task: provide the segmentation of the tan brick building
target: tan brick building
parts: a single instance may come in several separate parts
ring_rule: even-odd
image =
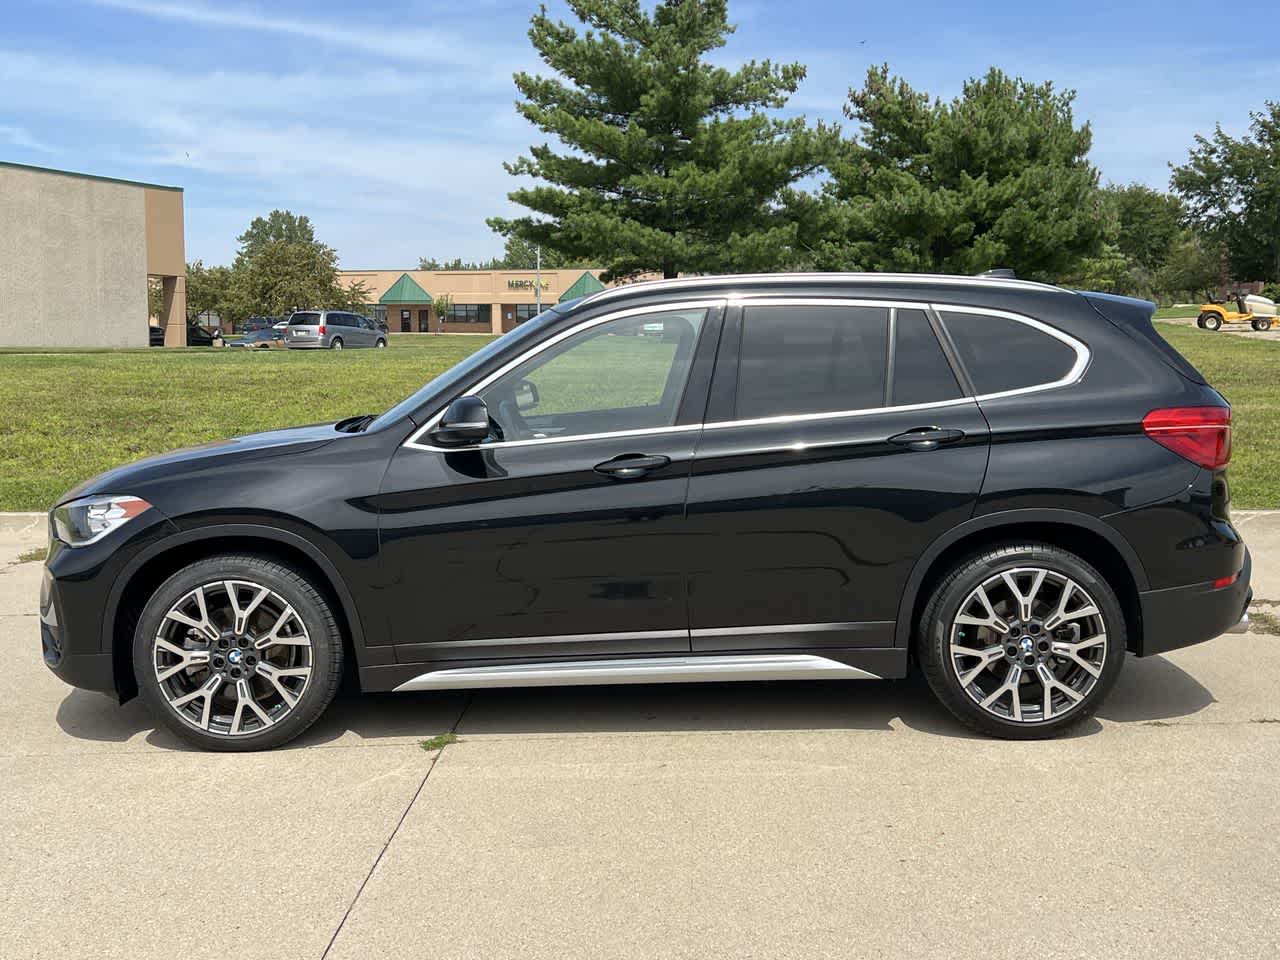
[[[538,274],[532,270],[453,271],[395,270],[349,271],[341,271],[341,279],[348,284],[363,283],[369,294],[369,302],[393,332],[502,333],[536,314]],[[541,302],[544,309],[556,302],[604,289],[598,278],[600,270],[541,270]],[[451,298],[453,307],[444,318],[437,316],[434,301],[445,296]]]

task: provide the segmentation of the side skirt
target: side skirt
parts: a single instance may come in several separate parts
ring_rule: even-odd
[[[368,691],[404,691],[548,686],[828,679],[885,679],[906,676],[906,650],[861,648],[840,650],[824,649],[819,653],[768,653],[751,651],[723,654],[549,660],[497,663],[491,661],[464,665],[452,660],[426,664],[373,667],[361,670],[362,687]]]

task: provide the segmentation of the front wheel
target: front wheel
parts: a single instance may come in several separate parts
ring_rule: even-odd
[[[1255,318],[1251,324],[1254,330],[1258,332],[1263,332],[1269,330],[1272,324],[1271,318]]]
[[[275,561],[247,555],[221,555],[195,562],[179,571],[162,584],[143,609],[134,635],[133,662],[140,695],[160,723],[204,750],[243,751],[276,747],[293,739],[313,724],[332,700],[342,673],[343,645],[333,614],[323,595],[302,575]]]
[[[916,646],[927,679],[936,696],[963,723],[983,733],[1009,739],[1040,739],[1054,736],[1091,716],[1113,685],[1122,666],[1126,648],[1126,625],[1115,593],[1098,571],[1074,554],[1048,544],[1024,543],[993,548],[960,561],[937,587],[921,619]]]
[[[387,344],[385,339],[379,338],[375,344],[376,348],[381,349],[386,348]]]

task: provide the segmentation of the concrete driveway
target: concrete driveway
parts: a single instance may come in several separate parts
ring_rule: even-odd
[[[1280,956],[1280,651],[1275,624],[1150,661],[1131,659],[1102,714],[1070,739],[1035,744],[973,738],[946,716],[917,682],[767,684],[563,689],[342,697],[298,746],[264,755],[193,753],[152,726],[142,707],[63,687],[40,663],[36,615],[39,563],[14,561],[44,540],[43,523],[0,517],[0,957],[337,958],[817,957],[1150,958]],[[1280,514],[1238,514],[1254,553],[1256,591],[1263,601],[1280,601]],[[418,741],[452,729],[461,742],[428,754]]]

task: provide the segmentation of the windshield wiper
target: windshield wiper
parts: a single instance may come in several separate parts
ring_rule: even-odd
[[[335,429],[341,432],[355,433],[363,431],[372,422],[376,419],[377,414],[368,414],[348,418],[335,423]]]

